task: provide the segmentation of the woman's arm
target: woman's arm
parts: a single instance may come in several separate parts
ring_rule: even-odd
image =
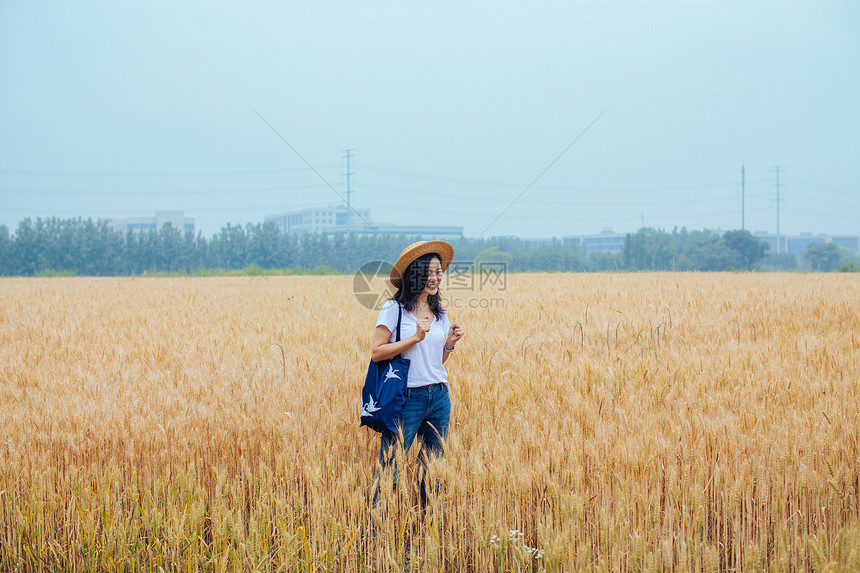
[[[392,358],[415,345],[423,339],[423,335],[419,338],[419,333],[396,342],[388,342],[392,333],[385,325],[380,325],[375,328],[373,341],[371,347],[371,359],[375,362]],[[419,324],[418,331],[422,330]],[[427,334],[425,330],[422,334]],[[429,330],[429,324],[426,329]]]
[[[442,360],[443,364],[454,349],[457,341],[463,336],[463,329],[458,323],[454,323],[450,327],[444,343]]]
[[[446,344],[445,348],[443,348],[442,363],[444,364],[448,357],[451,353],[451,351],[447,350],[447,341]]]

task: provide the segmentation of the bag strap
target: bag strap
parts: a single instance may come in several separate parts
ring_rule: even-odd
[[[402,307],[399,302],[395,301],[398,306],[398,319],[396,329],[396,338],[395,342],[399,342],[401,340],[400,335],[401,324],[402,312]],[[401,357],[400,352],[396,357]]]

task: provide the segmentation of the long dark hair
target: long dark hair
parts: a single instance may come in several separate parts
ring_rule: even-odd
[[[434,253],[428,253],[420,257],[408,265],[403,274],[400,286],[392,298],[402,305],[404,309],[410,312],[415,308],[419,298],[427,283],[430,262],[435,256],[441,263],[441,257]],[[446,312],[440,303],[441,291],[438,286],[436,294],[427,296],[427,302],[436,319],[440,319]]]

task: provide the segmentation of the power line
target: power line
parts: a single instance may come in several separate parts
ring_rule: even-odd
[[[307,167],[294,167],[292,168],[279,168],[244,170],[206,171],[149,172],[119,172],[85,171],[47,170],[30,170],[22,169],[16,170],[0,169],[0,175],[15,176],[79,177],[100,178],[147,178],[170,177],[215,177],[235,175],[248,175],[271,174],[306,171],[313,171]],[[335,169],[337,165],[318,166],[318,170]]]
[[[260,119],[285,143],[309,168],[337,195],[343,200],[343,196],[333,187],[322,176],[279,132],[261,115],[255,110],[254,110]],[[379,234],[375,227],[359,213],[355,212],[375,234],[379,235]]]
[[[327,187],[323,184],[310,184],[312,185],[280,186],[253,188],[232,188],[185,190],[157,190],[145,189],[123,190],[100,190],[48,189],[4,188],[0,188],[0,193],[40,195],[109,196],[147,196],[168,195],[172,196],[195,195],[259,193],[263,192],[316,189]]]
[[[497,215],[484,229],[478,236],[478,239],[505,214],[547,171],[596,123],[606,112],[605,109],[589,124],[541,171],[505,208],[502,212]]]
[[[261,211],[284,210],[284,203],[279,205],[257,206],[251,205],[223,207],[212,207],[177,209],[188,212],[189,214],[206,213],[225,213]],[[41,217],[46,217],[57,216],[61,214],[68,215],[78,215],[83,213],[82,209],[71,207],[60,209],[47,207],[41,211],[46,215],[40,215],[32,210],[22,210],[16,209],[4,210],[4,214],[12,213],[20,215]],[[117,210],[105,207],[98,209],[87,208],[85,212],[89,216],[101,214],[113,216],[117,216]],[[310,203],[292,204],[287,208],[294,209],[310,208],[319,204],[317,203]],[[136,216],[132,210],[122,208],[121,212],[130,213],[130,216]]]
[[[621,187],[550,185],[536,185],[531,188],[538,190],[583,191],[588,192],[615,193],[662,191],[679,191],[715,188],[736,188],[737,180],[707,183],[655,186],[619,186]],[[398,176],[410,179],[456,183],[479,186],[510,188],[521,188],[519,184],[509,181],[503,181],[456,177],[432,174],[430,175],[373,166],[362,163],[362,168],[372,172]],[[766,183],[770,179],[758,179],[749,181],[753,183]]]
[[[519,202],[520,205],[578,206],[611,206],[619,204],[615,199],[600,199],[600,194],[588,188],[582,188],[581,193],[590,199],[578,200],[558,200],[524,199]],[[731,201],[731,195],[721,192],[719,195],[701,198],[682,199],[642,200],[629,200],[628,203],[635,205],[647,205],[651,206],[693,204],[721,202]],[[433,198],[449,198],[461,201],[468,201],[486,203],[505,203],[507,199],[494,196],[468,196],[461,193],[449,193],[434,191]],[[404,187],[385,185],[373,185],[374,191],[383,191],[402,192]],[[768,197],[769,192],[751,194],[752,198]]]

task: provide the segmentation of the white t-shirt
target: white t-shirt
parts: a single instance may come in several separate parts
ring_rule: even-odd
[[[407,387],[417,387],[440,383],[448,384],[447,373],[442,363],[443,351],[446,337],[450,324],[447,314],[443,314],[441,319],[434,319],[431,328],[422,341],[406,350],[401,356],[410,360],[407,382]],[[391,333],[389,342],[395,342],[396,338],[395,332],[398,316],[398,302],[388,299],[381,309],[375,326],[385,325]],[[415,334],[417,327],[417,319],[412,313],[403,309],[402,314],[400,339],[403,340]]]

